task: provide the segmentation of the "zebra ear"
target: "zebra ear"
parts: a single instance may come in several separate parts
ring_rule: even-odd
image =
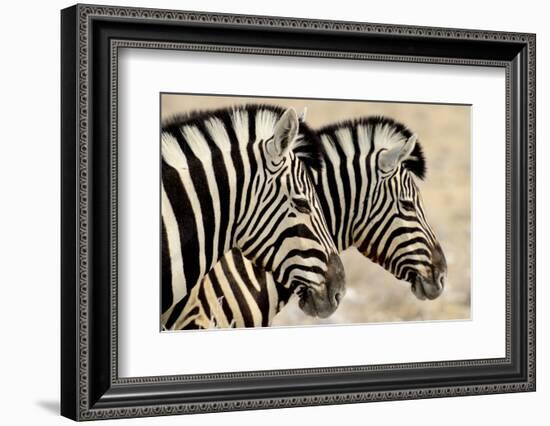
[[[306,119],[307,111],[307,107],[304,107],[303,111],[302,112],[299,117],[299,121],[303,123],[305,123]]]
[[[292,145],[298,135],[299,123],[296,111],[292,108],[288,108],[283,114],[275,125],[273,139],[268,142],[267,146],[267,150],[270,155],[275,158],[279,158],[286,154],[286,153]]]
[[[394,144],[391,148],[387,149],[380,154],[379,159],[379,166],[381,170],[385,172],[389,172],[393,170],[401,164],[401,163],[409,158],[416,144],[417,138],[415,133],[406,140],[404,144]]]

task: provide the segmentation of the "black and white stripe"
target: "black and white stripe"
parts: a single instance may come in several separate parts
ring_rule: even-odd
[[[164,125],[161,133],[162,155],[162,183],[161,194],[162,224],[162,322],[165,329],[182,328],[181,318],[195,287],[228,250],[236,247],[256,266],[272,273],[275,279],[287,287],[305,292],[302,302],[312,311],[325,316],[333,312],[343,291],[344,280],[341,263],[335,253],[335,247],[326,225],[310,175],[319,163],[320,145],[315,135],[299,122],[294,111],[263,105],[215,110],[175,119]],[[212,297],[229,292],[227,288],[212,288]],[[297,158],[294,151],[298,150],[309,167]],[[233,303],[232,298],[227,298],[225,303]]]
[[[415,135],[403,125],[386,117],[368,117],[324,127],[317,132],[322,142],[324,167],[313,171],[316,188],[327,223],[339,252],[354,246],[367,257],[385,268],[399,279],[408,281],[414,294],[421,299],[438,297],[443,289],[446,272],[446,264],[443,252],[427,221],[418,187],[414,179],[424,179],[426,167],[424,156]],[[238,250],[232,250],[205,278],[201,286],[195,288],[194,303],[188,304],[194,313],[181,322],[191,328],[201,324],[220,326],[252,327],[269,325],[276,314],[292,294],[271,275],[252,265],[244,259]],[[212,298],[210,288],[222,288],[218,298]]]

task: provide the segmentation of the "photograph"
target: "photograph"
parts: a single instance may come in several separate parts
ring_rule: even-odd
[[[217,6],[188,10],[90,4],[62,5],[60,26],[48,24],[42,32],[53,37],[60,60],[50,73],[59,84],[41,85],[48,90],[60,86],[60,107],[60,120],[38,113],[41,134],[60,133],[61,149],[45,149],[57,158],[44,156],[44,138],[38,138],[39,150],[23,157],[34,192],[11,185],[31,206],[13,211],[34,211],[40,199],[56,200],[43,191],[41,167],[56,170],[61,202],[53,209],[61,228],[59,260],[51,263],[60,274],[61,292],[50,292],[58,301],[35,297],[45,309],[60,308],[60,314],[47,330],[59,329],[60,335],[46,371],[53,374],[61,416],[77,421],[199,414],[269,416],[273,409],[322,406],[328,412],[367,402],[375,418],[425,421],[427,408],[439,420],[451,413],[473,413],[522,391],[523,409],[492,411],[516,423],[539,402],[537,358],[536,251],[536,199],[536,106],[537,48],[544,41],[543,18],[521,20],[522,11],[496,13],[488,8],[472,15],[469,7],[432,17],[419,7],[388,8],[388,12],[340,6],[329,12],[272,3],[273,9]],[[16,107],[36,98],[50,104],[55,95],[21,96],[19,84],[13,85]],[[28,220],[16,240],[27,249],[37,241],[37,232],[21,232],[36,223]],[[33,256],[23,256],[26,264],[10,282],[27,278]],[[34,353],[41,342],[31,339],[26,352]],[[5,157],[21,170],[15,154]],[[40,406],[52,406],[53,399],[43,398]]]
[[[161,229],[160,329],[164,331],[409,322],[471,320],[471,105],[399,102],[378,100],[316,99],[180,93],[160,93]]]

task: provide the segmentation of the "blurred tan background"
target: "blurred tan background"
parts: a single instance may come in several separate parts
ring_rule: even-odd
[[[417,181],[423,198],[426,215],[446,255],[448,266],[448,277],[446,289],[440,297],[433,301],[419,301],[410,290],[410,284],[401,281],[351,248],[341,254],[347,278],[347,293],[337,311],[329,318],[321,320],[307,316],[299,309],[295,299],[290,302],[275,319],[274,326],[434,320],[470,319],[470,106],[452,105],[349,101],[332,101],[303,99],[228,97],[162,94],[161,99],[161,118],[165,119],[175,114],[186,113],[198,109],[210,109],[246,103],[266,103],[295,108],[299,113],[307,106],[307,123],[314,128],[339,121],[369,115],[385,115],[403,123],[417,134],[426,157],[427,172],[425,181]]]

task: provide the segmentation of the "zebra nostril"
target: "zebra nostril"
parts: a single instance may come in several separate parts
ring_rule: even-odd
[[[336,302],[336,303],[338,306],[342,298],[342,293],[338,292],[334,295],[334,298]]]

